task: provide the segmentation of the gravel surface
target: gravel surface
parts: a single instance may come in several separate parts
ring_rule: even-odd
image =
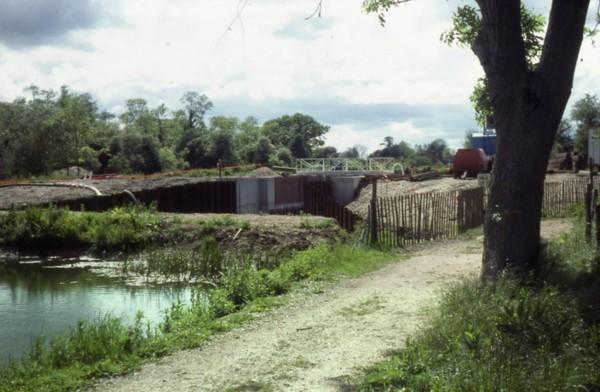
[[[474,240],[463,239],[422,246],[415,255],[360,278],[349,280],[327,287],[320,294],[299,292],[284,306],[257,318],[244,327],[216,337],[201,348],[180,352],[144,366],[140,372],[128,376],[102,381],[96,386],[95,391],[145,392],[150,391],[268,391],[342,391],[348,377],[361,368],[382,360],[390,350],[401,348],[407,338],[426,324],[429,308],[435,304],[441,290],[451,283],[465,277],[478,275],[480,269],[482,238]],[[542,224],[543,235],[548,238],[568,230],[571,225],[562,221],[547,221]]]

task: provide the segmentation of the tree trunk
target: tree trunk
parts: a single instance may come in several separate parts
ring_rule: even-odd
[[[485,243],[482,273],[483,278],[497,279],[504,270],[526,273],[536,270],[540,243],[540,223],[545,173],[552,144],[572,88],[573,76],[583,35],[583,31],[589,0],[554,0],[539,66],[534,70],[528,70],[521,36],[519,0],[477,0],[482,13],[482,28],[473,48],[485,71],[489,84],[497,131],[497,153],[494,165],[484,227]]]
[[[494,165],[485,221],[485,245],[483,259],[483,276],[487,278],[496,278],[503,270],[510,269],[520,274],[536,270],[540,239],[540,223],[545,173],[553,139],[549,137],[556,128],[546,124],[533,124],[526,121],[522,121],[507,132],[499,133],[497,138],[498,146],[496,160]]]

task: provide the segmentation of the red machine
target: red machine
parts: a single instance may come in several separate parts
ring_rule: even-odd
[[[459,149],[456,153],[453,162],[452,172],[455,178],[467,176],[473,177],[480,173],[489,171],[490,167],[490,160],[483,150],[478,148],[473,148],[469,149]]]

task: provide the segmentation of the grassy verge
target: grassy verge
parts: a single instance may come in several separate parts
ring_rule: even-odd
[[[463,282],[452,287],[445,293],[438,308],[432,312],[430,326],[406,343],[405,347],[385,361],[369,369],[355,381],[355,389],[361,391],[591,391],[600,390],[600,312],[600,272],[598,268],[598,255],[593,245],[585,243],[582,226],[578,224],[575,230],[547,244],[545,252],[545,269],[540,277],[528,282],[518,281],[508,276],[493,284],[483,284],[477,280]]]
[[[20,211],[13,210],[6,214],[0,215],[0,246],[6,246],[29,249],[92,248],[96,251],[128,251],[135,250],[156,242],[168,242],[176,236],[174,221],[165,221],[156,213],[150,210],[141,208],[128,207],[115,209],[105,212],[89,212],[75,213],[66,209],[52,208],[31,208]]]
[[[0,371],[0,391],[66,391],[81,388],[97,377],[126,373],[136,368],[146,359],[161,356],[179,349],[197,347],[213,334],[231,329],[252,318],[255,313],[269,308],[281,302],[282,296],[304,281],[330,280],[342,276],[355,276],[378,268],[396,257],[391,254],[373,250],[342,245],[333,246],[322,245],[298,252],[274,266],[261,266],[257,263],[239,263],[223,272],[218,279],[217,287],[198,286],[193,292],[191,306],[176,304],[166,313],[163,322],[157,327],[146,326],[141,315],[133,325],[124,325],[118,318],[106,317],[91,323],[81,322],[61,337],[54,339],[46,346],[40,338],[32,347],[29,353],[21,360]]]

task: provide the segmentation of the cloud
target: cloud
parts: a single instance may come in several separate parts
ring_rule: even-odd
[[[57,42],[69,32],[75,30],[91,28],[97,25],[101,20],[103,16],[101,1],[93,0],[4,0],[0,14],[0,42],[10,47],[18,48],[38,46]]]
[[[274,35],[279,37],[296,39],[301,40],[313,40],[320,37],[334,25],[334,21],[330,18],[325,19],[317,17],[312,18],[308,21],[303,18],[295,17],[288,20],[286,24],[275,31]]]
[[[259,100],[252,100],[242,97],[215,99],[215,111],[235,113],[239,116],[254,115],[261,114],[260,120],[266,120],[286,114],[292,114],[298,112],[306,113],[327,124],[369,124],[373,126],[380,126],[393,122],[411,121],[418,126],[430,126],[445,121],[455,124],[459,122],[466,126],[471,126],[473,115],[469,103],[458,104],[446,103],[421,103],[411,104],[403,102],[381,103],[357,103],[341,97],[319,97],[288,99],[279,99],[275,98]]]

